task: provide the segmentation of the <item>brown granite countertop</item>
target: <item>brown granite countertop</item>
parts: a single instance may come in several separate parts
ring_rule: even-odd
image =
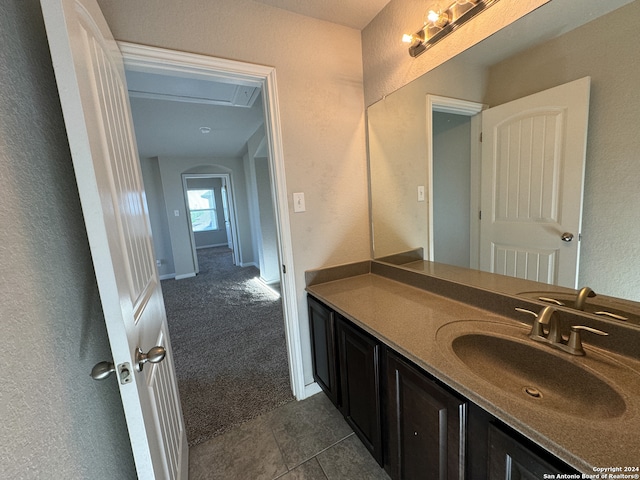
[[[585,345],[587,357],[575,357],[543,345],[539,347],[596,373],[611,387],[623,396],[625,407],[614,412],[607,418],[597,415],[593,418],[587,418],[582,411],[572,411],[570,404],[565,412],[542,407],[533,398],[506,392],[473,373],[451,352],[450,341],[454,336],[467,333],[498,330],[522,342],[536,343],[526,337],[530,327],[515,320],[372,273],[366,273],[308,286],[307,291],[443,382],[547,450],[585,474],[594,474],[594,468],[619,467],[640,467],[640,360]]]

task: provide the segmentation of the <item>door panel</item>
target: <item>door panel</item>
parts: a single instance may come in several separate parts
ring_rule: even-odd
[[[570,287],[576,287],[578,268],[588,117],[590,78],[582,79],[486,110],[482,114],[483,128],[481,206],[482,213],[480,249],[481,269],[506,275]],[[565,232],[573,233],[574,241],[562,242],[561,235]]]
[[[137,470],[139,478],[186,478],[188,451],[163,301],[151,238],[151,234],[121,55],[95,0],[42,0],[42,6],[83,212],[108,333]],[[167,353],[164,361],[157,364],[148,363],[140,372],[135,368],[137,348],[146,352],[156,345],[163,345]],[[120,372],[123,368],[129,375]]]

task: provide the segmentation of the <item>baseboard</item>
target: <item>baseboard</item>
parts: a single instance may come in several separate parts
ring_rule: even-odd
[[[177,275],[175,275],[174,279],[179,280],[194,277],[196,276],[195,272],[192,272],[192,273]]]
[[[268,280],[262,277],[259,277],[259,280],[264,284],[270,287],[273,287],[274,285],[279,286],[280,282],[280,278],[278,277],[274,279],[270,280]]]
[[[306,385],[305,386],[304,394],[304,398],[308,398],[318,393],[322,392],[322,390],[320,386],[319,386],[317,382],[314,382],[314,383]],[[304,400],[301,398],[297,400]]]
[[[251,262],[243,263],[241,262],[240,266],[243,267],[248,267],[252,266],[258,268],[259,270],[259,267],[257,263],[255,262]]]
[[[164,280],[173,279],[176,277],[175,273],[170,273],[172,274],[168,274],[160,275],[159,278],[161,281]]]
[[[226,246],[228,246],[228,244],[226,243],[223,243],[219,244],[203,245],[195,247],[197,251],[199,249],[212,248]]]

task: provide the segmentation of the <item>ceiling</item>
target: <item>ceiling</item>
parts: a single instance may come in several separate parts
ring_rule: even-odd
[[[283,9],[306,16],[350,27],[359,30],[363,30],[377,14],[388,4],[390,0],[276,0],[254,0],[254,1]]]
[[[160,156],[179,157],[240,157],[245,153],[247,141],[264,122],[260,88],[182,76],[172,76],[146,72],[134,71],[128,69],[126,75],[139,154],[143,158]]]

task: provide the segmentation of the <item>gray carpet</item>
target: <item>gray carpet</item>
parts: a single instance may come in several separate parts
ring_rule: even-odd
[[[259,275],[255,267],[236,267],[232,265],[232,252],[227,248],[217,247],[197,251],[201,271],[196,277],[180,280],[163,280],[162,284],[182,406],[189,445],[196,445],[224,432],[235,426],[293,400],[290,385],[281,300],[251,280]]]

